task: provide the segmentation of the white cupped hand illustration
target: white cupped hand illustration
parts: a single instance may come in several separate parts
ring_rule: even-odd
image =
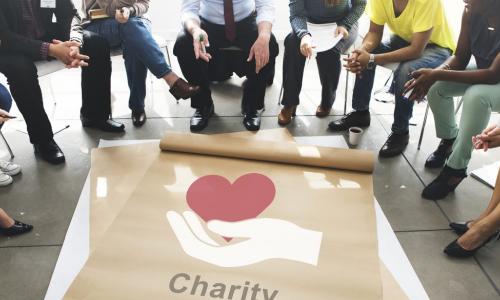
[[[238,267],[245,266],[271,259],[285,259],[310,264],[316,266],[318,262],[322,238],[322,232],[304,229],[290,222],[278,219],[265,218],[257,219],[252,219],[236,222],[227,222],[214,220],[207,223],[208,230],[224,237],[233,238],[245,238],[246,240],[239,242],[225,245],[221,245],[212,239],[205,230],[198,216],[193,211],[187,211],[182,214],[172,211],[166,213],[167,219],[183,250],[192,257],[220,267]]]

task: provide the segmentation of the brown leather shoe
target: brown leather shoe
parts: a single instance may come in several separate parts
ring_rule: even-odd
[[[296,110],[297,106],[295,105],[286,107],[288,106],[283,107],[283,108],[278,116],[278,124],[284,126],[288,125],[292,120],[292,118],[296,116]]]
[[[192,85],[187,82],[183,79],[179,78],[170,89],[170,93],[176,98],[176,100],[182,99],[186,99],[190,98],[195,95],[200,91],[200,87],[195,85]]]
[[[331,112],[331,108],[328,108],[328,109],[321,106],[318,106],[317,108],[316,115],[317,117],[322,118],[329,116],[330,112]]]

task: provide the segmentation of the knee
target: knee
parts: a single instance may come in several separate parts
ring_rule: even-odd
[[[415,72],[415,67],[411,65],[413,64],[407,63],[400,63],[394,74],[394,78],[396,83],[396,88],[402,90],[407,81],[411,79],[411,75],[410,75],[414,70]]]
[[[91,57],[91,59],[100,58],[109,58],[111,49],[109,44],[107,40],[103,37],[93,32],[85,31],[84,34],[84,39],[83,52]]]
[[[275,34],[271,34],[270,44],[269,45],[270,53],[270,57],[271,59],[275,59],[279,54],[279,46],[277,42],[276,37],[273,35]]]
[[[291,32],[291,33],[287,35],[285,39],[284,44],[286,51],[288,51],[288,49],[298,49],[300,46],[299,39],[294,32]]]
[[[177,37],[174,47],[173,51],[174,55],[178,57],[182,57],[193,53],[193,39],[191,35],[184,30],[182,30]]]

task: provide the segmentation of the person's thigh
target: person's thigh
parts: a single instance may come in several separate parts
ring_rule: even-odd
[[[100,35],[106,39],[112,48],[120,47],[122,43],[122,36],[121,32],[120,25],[115,19],[107,19],[95,21],[89,24],[85,29],[92,32],[96,33]]]
[[[425,49],[421,57],[410,61],[401,62],[398,68],[395,72],[396,89],[398,89],[397,92],[403,89],[404,85],[411,77],[412,72],[422,68],[428,68],[432,69],[436,68],[446,61],[450,54],[448,50],[443,48],[433,46]]]
[[[486,84],[480,84],[474,85],[469,88],[466,93],[472,101],[470,101],[469,105],[476,105],[474,102],[480,101],[483,105],[485,107],[489,110],[495,112],[500,112],[500,83],[490,85]],[[464,110],[465,108],[465,99],[464,101]]]

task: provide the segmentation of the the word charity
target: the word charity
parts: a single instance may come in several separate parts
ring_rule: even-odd
[[[243,285],[229,285],[222,283],[215,283],[211,284],[202,280],[200,275],[196,275],[194,279],[189,275],[185,273],[179,273],[172,277],[169,284],[170,291],[177,294],[189,294],[195,296],[209,297],[215,299],[242,300],[275,300],[279,292],[277,289],[272,291],[260,287],[259,284],[250,285],[248,281]]]

